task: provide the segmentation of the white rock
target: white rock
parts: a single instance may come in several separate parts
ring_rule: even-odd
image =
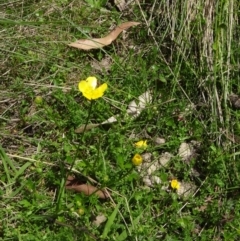
[[[115,116],[113,116],[102,122],[101,124],[110,124],[116,122],[117,122],[117,118],[115,118],[119,116],[117,115]]]
[[[143,182],[146,186],[151,187],[152,185],[152,183],[149,177],[147,176],[146,175],[143,179]]]
[[[181,158],[184,161],[190,160],[189,159],[193,154],[194,153],[193,149],[190,144],[189,144],[185,142],[181,143],[181,144],[179,148],[178,153],[178,154]]]
[[[100,215],[96,216],[94,221],[93,222],[94,225],[98,227],[99,226],[104,222],[107,220],[106,216],[102,214],[98,214]]]
[[[152,94],[150,90],[147,90],[147,91],[140,95],[137,99],[138,99],[138,103],[134,100],[129,103],[127,110],[127,114],[135,118],[140,115],[140,114],[146,107],[146,106],[152,102]]]
[[[151,179],[152,184],[157,184],[158,185],[162,182],[161,179],[157,176],[151,176],[150,181]]]
[[[161,166],[165,167],[173,156],[171,153],[167,152],[166,152],[164,153],[160,156],[160,157],[158,161]]]
[[[116,5],[121,12],[126,8],[127,4],[128,3],[124,0],[114,0],[115,5]]]
[[[165,143],[167,141],[163,138],[159,137],[155,137],[154,140],[153,140],[156,145],[160,145]]]
[[[145,153],[141,155],[143,159],[143,161],[147,162],[151,162],[151,160],[152,154],[150,153]]]
[[[141,165],[136,166],[136,168],[138,172],[142,172],[143,164],[139,164]]]
[[[151,164],[145,162],[141,164],[143,165],[139,166],[141,167],[141,171],[144,172],[146,172],[150,165]]]
[[[145,109],[146,106],[151,103],[153,98],[152,95],[151,91],[149,90],[148,90],[142,94],[138,97],[139,102],[139,106],[141,110]]]
[[[196,186],[194,184],[185,182],[179,182],[180,186],[178,190],[177,188],[177,194],[180,196],[184,197],[188,197],[188,196],[193,194],[196,189]]]
[[[192,168],[191,167],[190,174],[195,177],[199,177],[200,175],[200,174],[196,169]]]
[[[161,188],[161,190],[163,190],[169,192],[169,185],[163,185]]]
[[[154,162],[153,164],[149,166],[147,170],[147,174],[150,176],[158,169],[156,164],[158,163],[155,164]]]
[[[136,114],[140,114],[139,108],[135,100],[134,100],[130,102],[128,106],[127,113],[132,115]]]

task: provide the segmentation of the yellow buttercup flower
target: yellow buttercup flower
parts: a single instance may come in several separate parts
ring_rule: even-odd
[[[141,165],[141,164],[143,160],[140,154],[135,154],[133,158],[132,159],[132,163],[136,166]]]
[[[82,92],[83,96],[87,98],[88,100],[97,99],[103,96],[104,93],[107,88],[107,84],[105,83],[97,87],[97,81],[96,77],[89,77],[85,80],[81,80],[78,85],[79,91]]]
[[[134,144],[137,148],[146,148],[147,146],[147,141],[145,140],[146,141],[142,140],[137,142]]]
[[[180,183],[175,179],[174,178],[171,182],[171,185],[172,189],[177,189],[177,191],[180,187]]]

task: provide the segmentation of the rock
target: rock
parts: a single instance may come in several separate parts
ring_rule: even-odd
[[[143,159],[144,162],[151,162],[152,154],[150,153],[145,153],[141,155]]]
[[[152,186],[152,182],[149,177],[150,176],[146,176],[144,177],[143,178],[143,182],[146,186],[151,187]]]
[[[94,225],[98,227],[99,226],[104,222],[107,220],[106,216],[102,214],[100,214],[96,216],[94,221],[93,222]]]
[[[178,151],[178,155],[181,157],[182,161],[189,161],[189,160],[194,153],[193,147],[189,144],[185,142],[181,143],[181,144]]]
[[[150,179],[152,184],[154,185],[154,184],[158,185],[162,183],[161,179],[157,176],[151,176]]]
[[[147,170],[147,173],[150,177],[157,169],[158,171],[158,165],[157,164],[159,163],[153,163],[153,164],[149,166]]]
[[[162,154],[159,159],[158,162],[161,166],[165,167],[173,156],[171,153],[167,152],[166,152]]]
[[[179,181],[180,185],[179,189],[177,189],[177,193],[178,195],[183,197],[187,197],[194,194],[195,190],[196,190],[196,186],[194,184],[185,182],[180,182]]]
[[[153,140],[153,142],[157,145],[161,145],[165,143],[167,141],[163,138],[159,137],[155,137]]]

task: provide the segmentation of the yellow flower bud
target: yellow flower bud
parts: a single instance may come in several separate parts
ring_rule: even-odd
[[[35,103],[35,104],[39,105],[43,103],[43,99],[42,96],[36,96],[34,101]]]
[[[140,166],[143,160],[140,154],[135,154],[133,158],[132,157],[132,161],[133,165],[138,166],[139,164]]]
[[[78,212],[79,215],[83,215],[85,212],[86,211],[82,208],[79,208],[77,212]]]

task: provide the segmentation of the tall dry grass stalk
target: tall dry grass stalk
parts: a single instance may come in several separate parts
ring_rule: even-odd
[[[237,35],[236,28],[238,20],[237,11],[239,8],[239,2],[236,0],[223,1],[211,0],[205,0],[173,1],[167,0],[160,3],[154,1],[155,11],[155,18],[158,18],[160,27],[154,32],[154,36],[163,36],[160,41],[154,41],[160,46],[167,46],[168,50],[167,63],[173,67],[169,67],[174,74],[177,82],[178,80],[178,74],[182,68],[183,63],[188,65],[198,81],[198,86],[201,91],[201,100],[205,102],[210,108],[209,113],[209,118],[212,123],[213,128],[212,132],[219,133],[223,130],[227,132],[229,127],[229,113],[228,96],[231,91],[232,59],[232,46],[234,42],[235,46],[239,42],[234,35]],[[151,19],[154,19],[154,14],[151,14]],[[187,81],[193,81],[190,79]]]

